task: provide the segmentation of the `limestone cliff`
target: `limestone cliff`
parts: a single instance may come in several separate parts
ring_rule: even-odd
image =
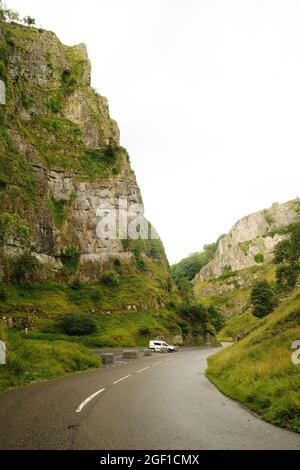
[[[0,78],[6,85],[6,105],[0,106],[0,244],[5,255],[13,257],[29,248],[46,268],[48,273],[59,273],[63,268],[63,255],[79,257],[77,275],[88,281],[96,280],[99,275],[101,266],[108,265],[116,256],[124,263],[130,263],[134,257],[148,257],[166,265],[162,244],[156,240],[140,244],[123,242],[119,239],[104,239],[97,236],[96,229],[98,221],[97,208],[103,203],[118,210],[119,197],[127,198],[129,204],[142,204],[141,194],[126,151],[120,145],[119,129],[115,121],[110,118],[107,100],[90,87],[91,65],[84,45],[69,47],[62,45],[53,33],[10,23],[2,23],[0,31]],[[3,257],[0,269],[0,279],[10,274]]]
[[[270,209],[265,210],[246,216],[235,224],[226,237],[222,238],[219,243],[215,258],[201,270],[193,280],[194,285],[206,280],[219,277],[227,270],[238,271],[260,264],[268,263],[272,260],[274,247],[284,236],[281,232],[282,228],[300,219],[300,200],[297,199],[280,205],[275,203]]]

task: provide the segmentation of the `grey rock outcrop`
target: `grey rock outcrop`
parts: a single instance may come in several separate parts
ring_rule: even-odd
[[[201,270],[193,280],[194,285],[209,279],[218,277],[222,275],[226,267],[230,268],[234,271],[238,271],[255,265],[259,263],[268,262],[272,260],[274,248],[279,241],[283,239],[284,235],[280,234],[280,229],[300,219],[299,206],[300,208],[300,200],[297,199],[280,205],[275,204],[269,209],[258,212],[247,216],[237,222],[226,236],[220,240],[218,248],[214,259]]]
[[[8,214],[27,227],[30,232],[30,244],[32,251],[41,263],[53,273],[62,269],[61,255],[64,250],[80,248],[79,275],[84,281],[96,281],[101,269],[117,258],[123,263],[130,263],[134,255],[118,236],[109,238],[99,237],[97,231],[99,220],[98,208],[102,205],[113,208],[118,216],[120,198],[126,199],[129,207],[134,204],[139,205],[143,213],[143,203],[138,185],[126,151],[120,145],[120,134],[117,123],[110,117],[108,101],[91,87],[91,66],[84,43],[71,47],[62,44],[54,33],[11,23],[5,23],[0,30],[0,45],[5,57],[5,80],[10,91],[9,100],[3,114],[5,138],[0,141],[0,157],[3,162],[0,173],[2,188],[0,203],[0,213]],[[23,251],[19,241],[11,234],[5,241],[4,251],[11,256],[17,256]],[[19,192],[12,187],[18,184],[23,187],[25,179],[29,182],[25,190]]]

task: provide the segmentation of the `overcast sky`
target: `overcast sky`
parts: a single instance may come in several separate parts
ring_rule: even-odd
[[[147,217],[153,222],[162,238],[170,261],[174,262],[202,248],[203,244],[215,241],[220,234],[228,231],[235,222],[244,215],[268,207],[274,202],[283,202],[299,195],[300,113],[300,0],[87,0],[83,1],[53,0],[7,0],[8,5],[24,14],[33,15],[43,27],[55,31],[63,42],[70,45],[83,42],[87,45],[93,68],[92,82],[94,87],[109,100],[111,116],[118,121],[121,132],[121,144],[127,148],[142,191]]]

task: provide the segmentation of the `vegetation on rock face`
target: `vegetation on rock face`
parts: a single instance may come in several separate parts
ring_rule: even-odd
[[[255,262],[259,264],[259,263],[263,263],[264,261],[264,254],[262,253],[257,253],[254,257]]]
[[[40,264],[36,258],[30,252],[26,251],[16,259],[11,277],[11,280],[13,283],[21,285],[22,284],[29,285],[33,283],[39,279],[39,270]]]
[[[70,247],[62,250],[61,253],[60,257],[63,264],[66,269],[68,275],[70,275],[75,274],[78,268],[80,260],[80,257],[81,251],[79,246],[72,246]]]
[[[275,249],[275,263],[277,266],[277,270],[276,274],[278,286],[282,290],[295,288],[300,272],[300,223],[294,224],[288,228],[288,238],[278,243]]]

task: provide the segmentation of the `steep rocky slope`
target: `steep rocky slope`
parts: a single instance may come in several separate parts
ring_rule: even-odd
[[[93,314],[98,322],[98,334],[87,343],[94,346],[147,344],[148,338],[154,335],[180,339],[181,331],[175,305],[178,300],[178,295],[172,281],[167,260],[162,243],[157,236],[147,239],[120,239],[118,232],[112,236],[99,236],[99,223],[106,213],[116,214],[118,231],[124,215],[124,200],[127,204],[129,223],[139,214],[149,233],[156,235],[150,224],[143,218],[143,203],[127,151],[120,146],[120,134],[116,122],[110,118],[107,100],[90,87],[91,65],[84,45],[69,47],[62,45],[54,33],[9,22],[0,22],[0,79],[6,87],[6,105],[0,105],[0,321],[6,327],[26,328],[38,330],[55,325],[61,315],[69,312]],[[138,211],[131,209],[138,204]]]
[[[275,282],[275,267],[272,263],[273,257],[273,251],[277,243],[286,236],[284,232],[289,224],[300,220],[300,201],[297,199],[280,205],[275,204],[269,209],[248,216],[237,222],[226,237],[221,239],[214,259],[203,268],[193,280],[195,294],[198,300],[207,305],[213,305],[221,309],[227,317],[232,317],[248,311],[250,305],[249,300],[253,283],[264,278],[270,282]]]
[[[84,357],[79,368],[93,367],[95,363],[81,346],[90,348],[107,347],[146,346],[151,338],[161,337],[173,343],[197,343],[212,342],[214,333],[208,320],[198,325],[196,320],[185,318],[180,309],[182,300],[172,279],[164,248],[151,225],[144,217],[142,197],[126,150],[120,146],[119,126],[110,118],[107,100],[90,87],[91,65],[84,45],[69,47],[62,45],[54,33],[9,22],[0,22],[0,78],[6,87],[6,103],[0,106],[0,320],[10,352],[7,374],[1,379],[5,387],[45,378],[44,372],[52,350],[65,350],[75,357],[72,366],[60,369],[68,371],[77,369],[76,355],[81,351]],[[62,328],[62,319],[67,313],[76,318],[83,314],[95,323],[94,333],[71,336]],[[116,232],[98,234],[104,220],[116,222]],[[41,356],[41,367],[35,367],[30,358],[36,355]],[[129,237],[125,238],[126,216],[128,220]],[[16,377],[16,367],[21,373]]]
[[[1,115],[0,128],[1,135],[0,144],[1,165],[0,170],[0,200],[2,239],[6,254],[16,255],[30,244],[38,259],[48,270],[60,271],[63,267],[61,257],[62,252],[73,253],[80,252],[78,274],[87,281],[96,280],[100,272],[99,266],[110,263],[111,258],[116,256],[126,263],[132,261],[132,249],[120,240],[99,238],[96,231],[98,220],[97,210],[101,204],[119,210],[119,197],[127,198],[129,204],[142,204],[140,192],[126,152],[120,145],[118,125],[109,116],[107,100],[98,94],[90,87],[91,69],[85,46],[66,47],[62,45],[53,33],[13,24],[3,23],[0,30],[1,74],[7,90],[7,105],[0,108]],[[162,245],[155,239],[152,249],[147,242],[142,249],[142,255],[151,253],[152,258],[165,262]],[[4,213],[12,214],[13,218],[4,220]],[[0,276],[4,277],[8,274],[3,267]]]
[[[193,281],[194,285],[206,280],[218,277],[229,271],[239,271],[254,266],[270,262],[272,259],[274,247],[283,237],[280,232],[282,228],[300,219],[300,200],[297,199],[280,205],[276,203],[269,209],[258,212],[245,217],[234,225],[226,237],[222,238],[219,243],[215,258],[202,269],[196,276]]]

